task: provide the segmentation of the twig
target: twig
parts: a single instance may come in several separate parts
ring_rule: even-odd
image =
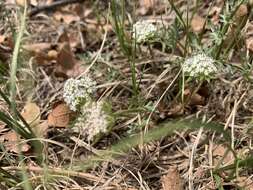
[[[189,184],[189,190],[193,190],[194,189],[193,184],[193,178],[194,162],[193,164],[194,160],[194,156],[198,145],[203,131],[203,127],[202,126],[199,130],[197,137],[193,145],[190,157],[189,170],[188,169],[189,174],[188,172]]]
[[[161,101],[168,91],[172,86],[179,76],[181,72],[181,70],[180,70],[169,85],[168,86],[158,100],[154,106],[147,120],[145,127],[145,132],[146,132],[149,122],[153,114]]]
[[[105,31],[102,43],[99,50],[98,51],[95,57],[91,63],[86,70],[77,77],[78,78],[79,78],[87,74],[97,61],[103,50],[107,36],[108,31],[107,27],[105,27]],[[109,21],[109,15],[107,15],[107,19],[106,24],[107,25]]]
[[[83,147],[88,150],[95,154],[95,155],[99,155],[98,150],[94,148],[90,145],[86,143],[78,138],[73,136],[74,137],[70,137],[70,139],[74,141],[77,145],[77,146],[82,147]]]
[[[33,16],[41,12],[46,11],[57,8],[58,7],[63,6],[74,3],[80,3],[85,1],[83,0],[60,0],[62,1],[57,1],[52,3],[48,5],[44,5],[33,8],[29,13],[29,16]]]

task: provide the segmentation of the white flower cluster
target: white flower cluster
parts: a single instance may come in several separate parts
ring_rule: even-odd
[[[136,41],[137,43],[141,43],[149,40],[153,38],[155,35],[157,31],[157,27],[151,23],[147,21],[137,21],[133,26],[133,38],[137,40]]]
[[[209,78],[218,71],[214,63],[215,61],[210,57],[203,53],[200,53],[186,59],[184,63],[182,65],[183,72],[187,75],[191,77],[200,78]]]
[[[72,111],[77,111],[80,107],[88,102],[91,98],[90,96],[94,93],[95,89],[96,82],[95,82],[91,79],[89,77],[85,77],[80,79],[75,79],[71,78],[69,79],[65,82],[63,96],[64,100]]]
[[[94,140],[94,137],[102,133],[106,133],[108,129],[109,123],[110,125],[109,118],[110,117],[103,109],[104,103],[105,102],[102,101],[98,102],[92,102],[83,106],[81,112],[82,114],[78,117],[76,122],[74,125],[74,131],[76,128],[80,130],[82,135],[87,136],[87,140],[90,141]]]

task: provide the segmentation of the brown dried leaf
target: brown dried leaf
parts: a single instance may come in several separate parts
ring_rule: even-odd
[[[43,43],[39,43],[29,44],[23,45],[23,49],[24,49],[33,56],[36,61],[37,64],[42,65],[50,65],[54,59],[55,61],[57,56],[52,56],[51,52],[54,51],[55,54],[55,50],[52,50],[53,46],[51,43],[47,43],[41,42]],[[50,55],[49,53],[50,51]]]
[[[34,133],[35,133],[37,137],[45,137],[47,133],[47,129],[49,128],[48,121],[45,121],[39,124],[35,127],[34,128]]]
[[[173,117],[182,115],[184,112],[183,105],[181,103],[177,103],[177,104],[172,105],[167,114],[168,116]]]
[[[52,48],[50,47],[53,46],[49,43],[43,42],[42,43],[38,43],[32,44],[23,45],[23,48],[27,51],[33,53],[37,54],[36,53],[44,52]]]
[[[154,6],[155,0],[140,0],[140,5],[141,7],[145,7],[147,9],[152,8]]]
[[[30,124],[33,130],[33,131],[37,137],[44,137],[46,134],[48,128],[48,124],[47,121],[45,121],[41,123],[40,118],[40,108],[34,103],[27,103],[24,107],[21,113],[21,114],[28,124]]]
[[[184,96],[186,100],[190,98],[189,103],[189,105],[195,106],[198,105],[204,105],[205,101],[205,98],[199,94],[198,93],[192,94],[191,90],[189,89],[185,89],[184,94]]]
[[[65,28],[64,27],[60,27],[58,31],[57,43],[58,42],[60,44],[65,42],[70,43],[70,41],[68,33],[67,33]]]
[[[227,165],[227,164],[231,164],[234,160],[234,157],[232,152],[230,151],[228,152],[226,156],[225,155],[225,154],[227,150],[227,148],[220,144],[216,146],[215,146],[213,150],[213,155],[214,159],[213,162],[214,160],[214,165],[216,165],[221,161],[219,160],[223,159],[223,163]]]
[[[80,47],[81,44],[80,39],[81,41],[80,36],[80,35],[78,31],[74,31],[70,33],[67,33],[65,29],[66,28],[60,28],[58,32],[59,34],[57,41],[60,44],[65,43],[69,43],[69,44],[72,49],[72,50],[76,48]],[[89,26],[88,24],[87,28]],[[96,28],[97,30],[97,27]]]
[[[58,52],[55,50],[50,50],[50,52],[49,50],[47,54],[48,58],[49,58],[53,60],[56,60],[58,56]]]
[[[30,0],[30,4],[33,6],[38,6],[38,1],[36,0]]]
[[[192,95],[191,99],[189,104],[192,105],[204,105],[205,101],[205,98],[198,94],[198,93],[194,93],[196,94]]]
[[[74,66],[76,61],[74,55],[72,51],[69,43],[67,42],[65,42],[59,45],[59,50],[57,60],[57,64],[60,68],[62,71],[66,71],[72,69]]]
[[[77,61],[74,66],[73,69],[69,70],[66,72],[67,76],[71,77],[75,77],[74,78],[78,76],[85,71],[86,71],[87,67],[88,66],[85,66],[83,62],[79,61]]]
[[[238,185],[241,189],[248,190],[253,190],[253,181],[250,177],[242,176],[243,177],[238,177],[236,182],[234,183],[238,184]]]
[[[193,32],[198,33],[200,33],[203,29],[205,25],[205,19],[202,17],[198,15],[195,15],[192,20],[191,23],[191,25]]]
[[[142,15],[145,15],[146,14],[153,9],[154,6],[157,2],[157,0],[140,0],[140,8],[138,12]]]
[[[71,111],[65,103],[60,103],[62,104],[57,105],[48,116],[48,124],[49,126],[58,127],[67,127],[71,119],[71,115],[72,113]]]
[[[22,7],[26,6],[25,5],[25,4],[29,5],[30,4],[30,0],[15,0],[17,5],[21,6]]]
[[[83,62],[76,60],[76,59],[72,50],[70,41],[72,41],[74,43],[71,45],[75,46],[78,44],[74,42],[77,41],[77,39],[70,35],[69,37],[66,32],[63,31],[59,37],[58,41],[62,43],[59,44],[59,49],[57,55],[57,60],[56,58],[57,63],[56,68],[56,74],[59,76],[63,76],[74,77],[78,76],[86,69],[83,65]]]
[[[30,125],[35,126],[39,124],[40,120],[40,108],[34,103],[27,103],[24,107],[21,113],[21,114],[28,124],[32,124]]]
[[[49,54],[42,52],[40,52],[36,54],[34,58],[35,59],[37,64],[40,65],[47,66],[45,65],[50,65],[54,62],[52,61],[56,61],[54,60],[56,59],[49,56],[47,55]]]
[[[240,5],[240,6],[237,10],[235,16],[237,18],[239,18],[247,15],[248,14],[248,10],[247,5],[244,4]]]
[[[18,135],[14,131],[10,131],[6,133],[0,137],[0,142],[3,143],[6,149],[7,150],[11,152],[18,153],[19,153],[19,149],[18,145],[19,141]],[[20,143],[21,151],[21,152],[25,152],[29,151],[31,147],[27,144],[26,143],[22,143],[21,145]]]
[[[4,42],[6,38],[6,36],[4,35],[0,35],[0,44]]]
[[[162,190],[183,190],[183,183],[179,173],[177,169],[176,168],[172,168],[170,169],[169,169],[167,174],[161,178],[162,186]]]
[[[80,4],[73,4],[72,7],[73,12],[78,16],[81,18],[85,16],[84,14],[86,10],[87,9],[89,9],[87,7],[83,8],[85,7]]]
[[[253,37],[249,37],[251,38],[246,39],[246,46],[249,51],[253,52]]]

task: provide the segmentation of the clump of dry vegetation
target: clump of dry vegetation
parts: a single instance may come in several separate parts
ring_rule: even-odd
[[[81,189],[120,189],[124,190],[151,189],[167,190],[200,189],[253,189],[252,169],[253,165],[252,146],[252,114],[253,110],[252,63],[253,42],[252,33],[252,11],[253,2],[249,0],[212,1],[158,0],[141,0],[135,1],[121,0],[99,1],[67,0],[8,0],[0,2],[0,138],[1,145],[0,174],[0,189]]]

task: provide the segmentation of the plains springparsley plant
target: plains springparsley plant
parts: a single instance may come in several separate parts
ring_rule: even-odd
[[[141,43],[146,42],[151,39],[154,38],[157,32],[157,27],[153,24],[147,21],[142,20],[144,21],[139,21],[134,24],[133,27],[133,31],[132,35],[134,40],[135,38],[136,42],[137,43]]]
[[[107,133],[110,129],[114,122],[114,118],[111,113],[111,108],[109,104],[107,102],[103,101],[98,101],[100,102],[92,102],[88,103],[81,108],[81,115],[77,118],[73,128],[74,130],[78,129],[82,135],[86,137],[89,142],[94,141],[96,137],[100,134],[102,134]]]
[[[182,65],[182,68],[185,75],[199,80],[208,80],[214,76],[217,72],[217,68],[215,65],[215,60],[212,58],[203,53],[199,53],[194,55],[193,56],[186,59]]]
[[[78,111],[81,106],[85,104],[91,100],[91,97],[95,91],[96,82],[91,79],[92,78],[86,77],[82,77],[84,78],[76,79],[70,78],[65,82],[63,96],[64,100],[72,111]]]

